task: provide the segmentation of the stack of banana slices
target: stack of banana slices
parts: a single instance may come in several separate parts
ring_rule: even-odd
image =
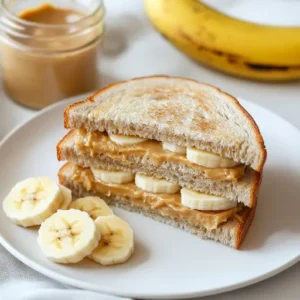
[[[4,200],[3,205],[3,209],[7,217],[11,219],[15,224],[25,227],[40,226],[38,233],[38,243],[43,253],[53,262],[65,264],[72,263],[76,263],[87,257],[102,265],[112,265],[126,262],[132,255],[134,251],[134,242],[133,231],[125,221],[115,215],[112,210],[101,198],[89,196],[72,201],[72,195],[71,190],[62,185],[56,184],[51,178],[45,177],[32,177],[16,184]]]

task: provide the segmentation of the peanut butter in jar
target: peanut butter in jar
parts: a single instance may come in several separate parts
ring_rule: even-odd
[[[104,11],[101,0],[78,2],[86,3],[87,7],[80,5],[75,1],[51,1],[54,3],[41,3],[34,7],[24,7],[24,0],[15,1],[2,0],[2,14],[0,23],[2,28],[1,41],[1,55],[3,71],[3,80],[4,88],[9,97],[21,104],[30,108],[39,109],[65,98],[97,89],[99,83],[97,66],[99,50],[103,35],[104,27],[103,21]]]

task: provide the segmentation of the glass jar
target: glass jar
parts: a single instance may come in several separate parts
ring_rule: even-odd
[[[103,38],[104,28],[104,9],[102,0],[59,0],[55,1],[43,0],[26,1],[22,0],[1,0],[2,5],[0,23],[1,29],[1,55],[3,71],[3,82],[4,88],[9,97],[22,105],[35,109],[39,109],[65,98],[97,89],[99,85],[97,65],[98,61],[99,47]],[[42,20],[45,16],[52,17],[46,13],[53,13],[50,7],[70,12],[65,22],[57,19],[57,25],[55,17],[50,23],[23,18],[24,14],[37,13],[38,8]]]

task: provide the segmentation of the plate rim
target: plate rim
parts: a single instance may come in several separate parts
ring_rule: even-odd
[[[188,298],[209,296],[231,291],[258,283],[274,276],[291,267],[300,261],[300,253],[288,262],[268,272],[250,279],[241,282],[219,287],[218,288],[202,290],[201,292],[197,291],[171,294],[173,293],[152,293],[154,294],[136,292],[124,293],[122,291],[114,289],[102,287],[98,289],[95,285],[81,280],[71,278],[65,275],[60,274],[58,271],[53,271],[42,265],[31,260],[14,247],[4,238],[0,231],[0,244],[15,257],[27,266],[40,273],[50,278],[65,284],[78,288],[83,289],[120,296],[147,299],[150,297],[153,299],[179,299]],[[71,101],[76,102],[90,94],[90,93],[83,94],[71,97],[53,104],[41,110],[31,117],[13,128],[10,132],[5,135],[0,143],[0,150],[7,141],[20,129],[49,111],[54,109],[59,106],[68,105]],[[292,127],[300,136],[300,131],[297,127],[281,116],[266,108],[256,103],[246,100],[241,97],[236,97],[239,101],[247,103],[269,114],[273,114],[273,117],[278,118],[288,126]]]

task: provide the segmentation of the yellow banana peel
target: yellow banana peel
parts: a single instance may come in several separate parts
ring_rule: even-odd
[[[292,80],[300,78],[300,27],[285,27],[262,25],[235,19],[219,12],[196,0],[144,0],[145,8],[147,14],[155,28],[168,40],[183,52],[195,60],[225,72],[236,75],[252,79],[262,80],[279,81]]]

